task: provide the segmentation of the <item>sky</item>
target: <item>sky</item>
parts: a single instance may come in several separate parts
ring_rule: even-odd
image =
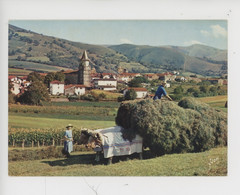
[[[46,35],[52,36],[78,42],[101,45],[113,45],[126,43],[140,45],[163,46],[163,45],[186,46],[194,44],[201,44],[221,49],[227,49],[227,20],[10,20],[9,23],[10,24],[29,30]]]

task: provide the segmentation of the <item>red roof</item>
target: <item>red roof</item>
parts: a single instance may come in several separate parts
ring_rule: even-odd
[[[55,81],[50,82],[50,84],[64,84],[64,82],[61,82],[57,80],[53,80]]]
[[[111,78],[109,79],[96,79],[93,81],[116,81],[116,79]]]
[[[133,76],[140,75],[140,73],[121,73],[120,76]]]
[[[8,79],[18,78],[16,76],[8,76]]]
[[[147,91],[147,89],[145,88],[128,88],[128,90],[133,89],[135,91]]]

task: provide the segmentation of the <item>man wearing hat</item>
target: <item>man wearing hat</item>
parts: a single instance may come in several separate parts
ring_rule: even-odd
[[[66,130],[64,136],[64,150],[68,158],[69,156],[70,158],[70,154],[73,150],[73,144],[72,129],[73,125],[72,124],[68,124],[66,127]]]
[[[171,97],[168,95],[167,94],[167,93],[164,87],[165,87],[166,83],[167,82],[163,82],[158,88],[153,99],[155,100],[160,99],[161,99],[162,96],[166,96],[170,101],[172,101]]]

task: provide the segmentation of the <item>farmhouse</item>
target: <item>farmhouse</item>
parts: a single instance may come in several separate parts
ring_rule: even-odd
[[[157,74],[159,76],[159,80],[161,80],[165,82],[170,81],[174,81],[176,77],[177,76],[172,73],[168,72],[165,73]]]
[[[102,90],[106,90],[110,91],[110,90],[112,91],[117,89],[117,80],[115,79],[95,79],[94,82],[94,88]]]
[[[123,73],[119,74],[119,78],[118,76],[119,81],[121,81],[130,82],[133,78],[141,76],[141,74],[139,73]]]
[[[65,89],[64,92],[65,95],[84,95],[85,93],[85,86],[83,85],[65,85],[64,88]]]
[[[136,99],[137,97],[138,99],[147,97],[148,93],[148,92],[146,88],[127,88],[129,89],[125,89],[123,92],[123,93],[125,97],[126,92],[131,89],[135,91],[137,95]]]
[[[159,79],[159,76],[156,74],[144,74],[144,77],[147,79],[151,81],[151,80],[155,80]]]
[[[50,83],[50,94],[53,95],[57,95],[64,94],[64,83],[56,80],[55,80],[51,82]]]

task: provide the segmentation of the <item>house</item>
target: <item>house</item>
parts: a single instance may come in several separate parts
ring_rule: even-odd
[[[84,95],[85,93],[85,86],[83,85],[65,85],[64,88],[64,94],[67,95]]]
[[[145,88],[128,88],[124,90],[123,93],[125,97],[126,92],[131,89],[135,91],[137,95],[136,99],[137,97],[138,99],[147,97],[148,93],[147,89]]]
[[[152,74],[144,74],[143,76],[147,79],[151,81],[151,80],[155,80],[159,79],[159,76],[156,74],[150,73]]]
[[[117,79],[117,75],[113,73],[101,73],[101,78],[104,79],[111,79],[109,78]]]
[[[126,83],[131,81],[132,79],[136,77],[140,77],[142,75],[139,73],[121,73],[120,75],[119,73],[118,80],[121,81],[125,81]]]
[[[94,82],[94,88],[102,90],[105,90],[112,91],[117,89],[117,80],[112,78],[113,79],[95,79]]]
[[[49,87],[50,91],[50,94],[53,95],[57,95],[64,94],[64,82],[60,82],[60,81],[55,80],[51,82],[50,83],[50,89]]]
[[[165,82],[170,81],[174,81],[176,77],[177,76],[172,73],[168,72],[166,73],[156,74],[159,76],[159,80],[161,80]]]

